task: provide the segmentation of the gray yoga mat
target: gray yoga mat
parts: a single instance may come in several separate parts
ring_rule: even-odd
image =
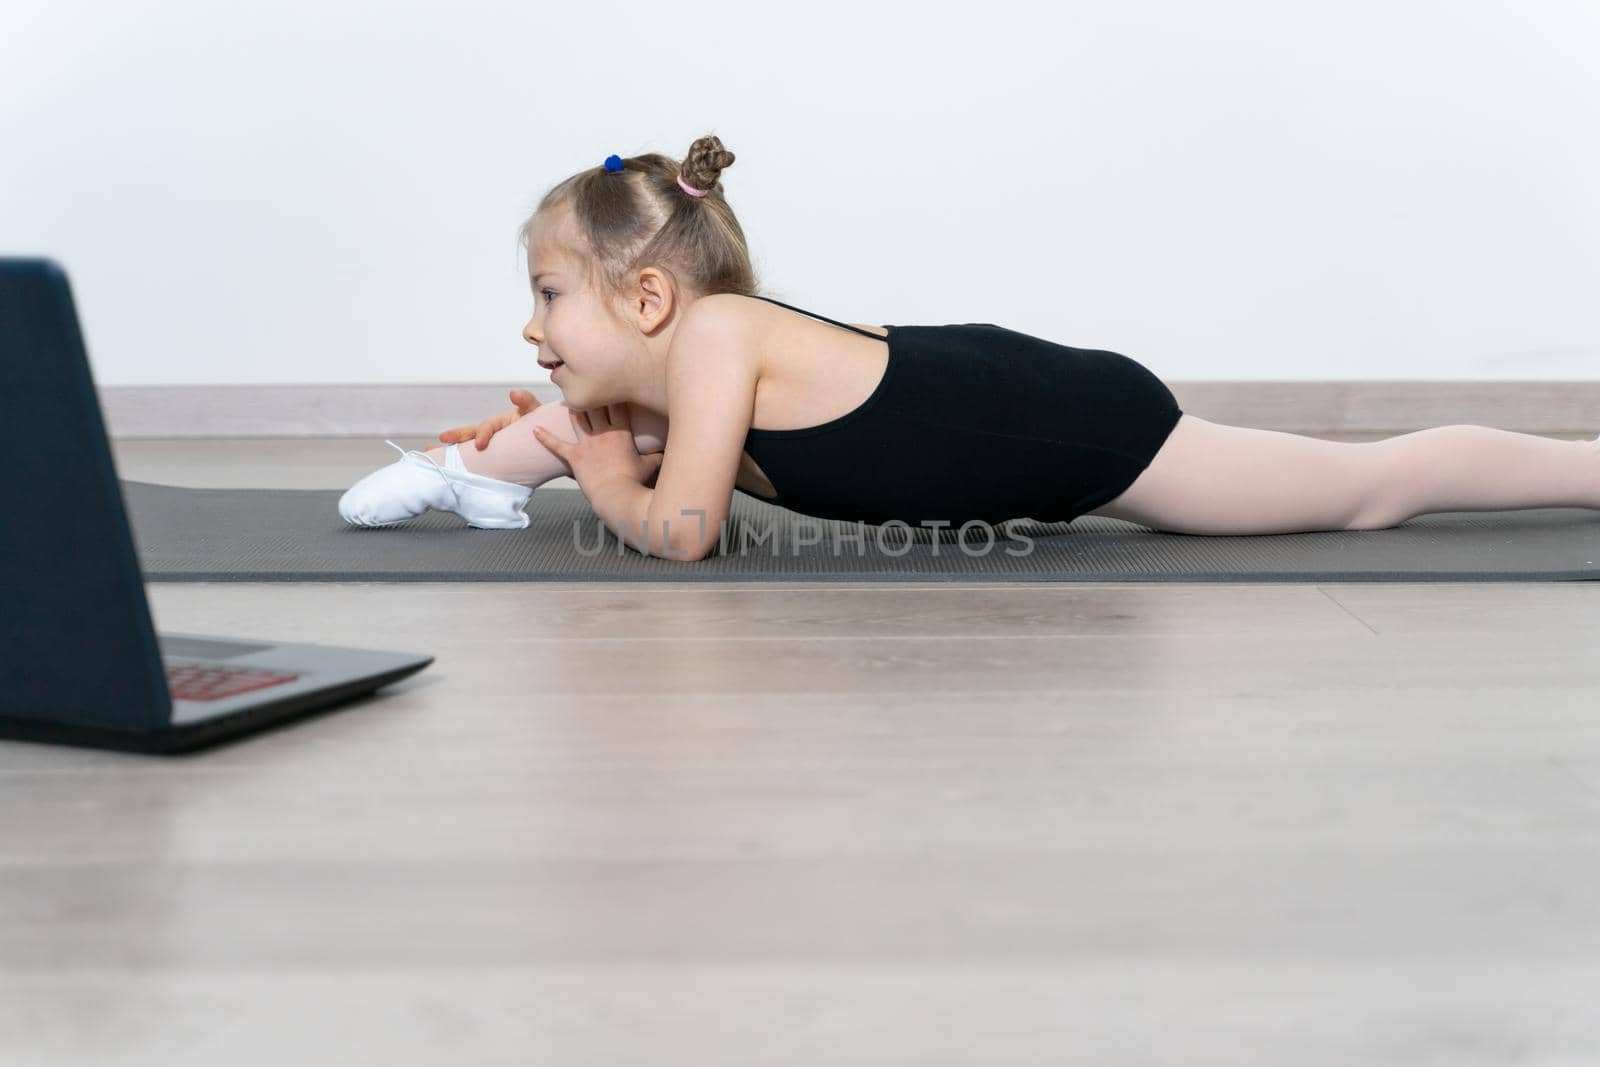
[[[1425,514],[1393,529],[1252,536],[1177,535],[1106,517],[1085,515],[1067,524],[1024,520],[967,529],[867,525],[809,518],[735,492],[723,549],[702,562],[682,562],[642,555],[603,527],[578,489],[540,487],[529,500],[530,526],[520,530],[474,530],[453,514],[430,511],[402,525],[377,528],[351,527],[337,513],[340,490],[199,489],[123,480],[122,487],[147,581],[485,581],[600,580],[690,581],[909,580],[1273,582],[1342,581],[1568,581],[1600,577],[1600,512],[1571,508]]]

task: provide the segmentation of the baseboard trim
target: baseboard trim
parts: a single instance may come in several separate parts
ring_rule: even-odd
[[[1481,424],[1528,433],[1593,435],[1600,432],[1600,381],[1501,381],[1352,380],[1346,381],[1209,381],[1168,383],[1184,411],[1217,423],[1305,433],[1394,433],[1447,424]],[[449,383],[445,384],[221,385],[196,386],[108,386],[97,388],[110,435],[117,438],[172,437],[435,436],[445,428],[474,422],[509,407],[508,384]],[[560,391],[549,382],[526,386],[543,404],[561,400]]]

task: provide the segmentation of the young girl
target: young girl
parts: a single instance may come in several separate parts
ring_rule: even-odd
[[[340,505],[351,523],[388,526],[432,507],[455,511],[479,528],[524,528],[531,489],[561,474],[574,476],[600,520],[629,546],[666,559],[699,560],[714,550],[735,489],[807,515],[867,522],[1065,521],[1082,514],[1105,515],[1180,534],[1230,535],[1386,528],[1431,511],[1600,506],[1600,440],[1558,440],[1472,425],[1442,426],[1372,442],[1338,443],[1288,433],[1221,425],[1182,412],[1168,388],[1138,362],[1114,352],[1065,346],[988,323],[881,326],[842,323],[759,295],[745,239],[718,179],[735,158],[714,135],[695,140],[681,164],[657,153],[608,159],[555,185],[523,226],[535,311],[523,330],[565,401],[540,407],[524,392],[513,412],[439,435],[448,446],[410,453],[355,485]]]

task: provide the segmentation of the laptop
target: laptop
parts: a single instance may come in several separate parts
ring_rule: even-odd
[[[32,500],[0,499],[0,738],[156,753],[185,752],[350,701],[425,668],[434,657],[399,652],[153,630],[141,570],[67,276],[51,258],[0,258],[0,422],[8,431],[3,467],[7,484],[26,489]]]

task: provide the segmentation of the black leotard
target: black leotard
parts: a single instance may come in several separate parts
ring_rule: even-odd
[[[758,298],[888,343],[885,374],[869,397],[852,411],[817,426],[792,429],[749,429],[744,447],[777,489],[777,497],[751,496],[807,515],[877,524],[899,519],[911,525],[942,520],[957,525],[973,519],[994,523],[1020,517],[1065,522],[1110,501],[1122,493],[1150,463],[1179,420],[1182,411],[1167,386],[1135,360],[1111,351],[1073,348],[988,323],[888,326],[888,338],[766,297]]]

